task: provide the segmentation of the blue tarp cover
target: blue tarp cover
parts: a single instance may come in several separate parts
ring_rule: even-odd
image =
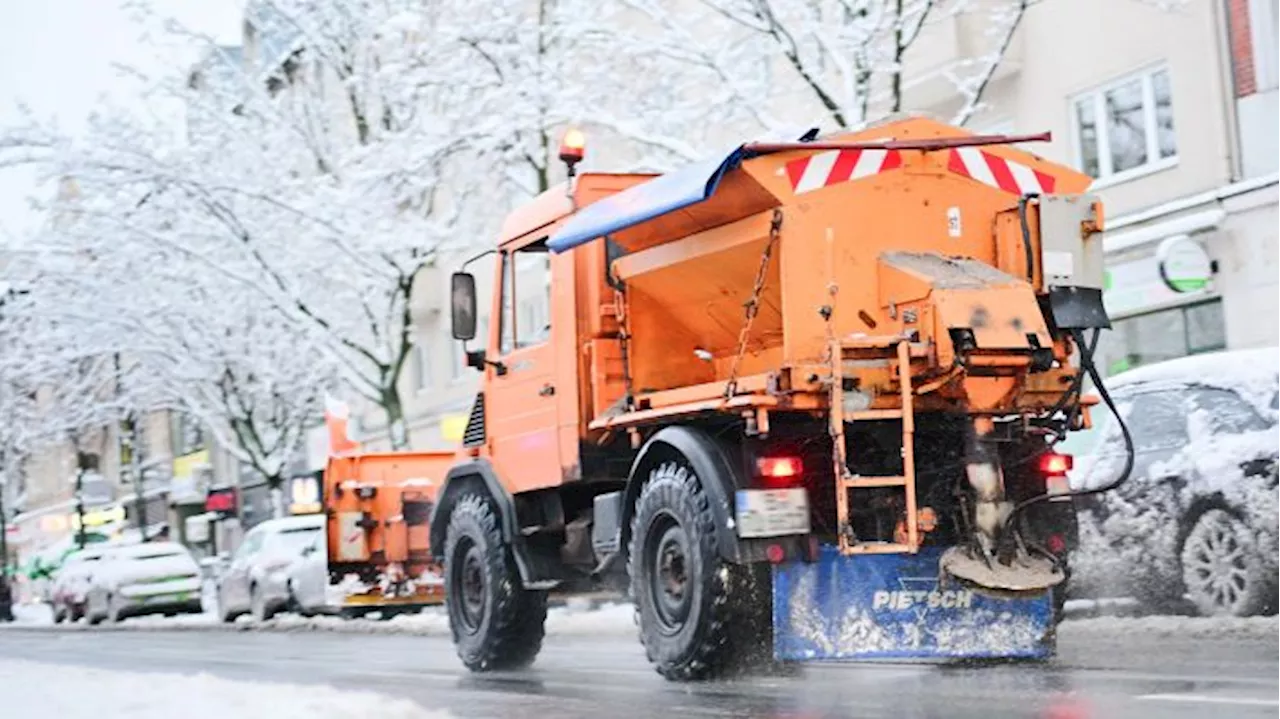
[[[695,163],[645,182],[588,206],[574,216],[549,239],[548,245],[553,252],[563,252],[602,236],[704,201],[712,196],[725,173],[737,166],[745,157],[743,146],[739,145],[727,153]]]

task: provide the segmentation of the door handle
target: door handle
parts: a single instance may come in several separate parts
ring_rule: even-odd
[[[549,383],[544,385],[539,391],[538,394],[545,397],[554,395],[555,389],[552,384]]]

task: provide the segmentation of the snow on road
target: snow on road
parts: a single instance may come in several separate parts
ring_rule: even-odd
[[[426,710],[414,702],[368,692],[341,691],[329,687],[235,681],[204,674],[157,674],[114,671],[28,661],[0,660],[0,696],[6,717],[54,717],[58,719],[101,719],[105,717],[129,717],[133,719],[226,719],[363,719],[375,715],[382,719],[448,719],[449,713]]]

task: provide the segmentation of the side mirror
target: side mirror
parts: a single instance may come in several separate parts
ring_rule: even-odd
[[[464,342],[475,338],[476,332],[476,307],[477,303],[475,281],[474,275],[463,272],[459,272],[451,274],[451,310],[452,332],[453,338]]]

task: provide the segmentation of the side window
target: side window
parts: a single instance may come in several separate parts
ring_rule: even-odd
[[[550,257],[545,241],[539,241],[504,256],[502,275],[502,313],[501,318],[500,353],[504,355],[513,350],[537,345],[547,341],[550,335]]]
[[[1196,387],[1186,395],[1187,415],[1191,423],[1206,427],[1211,434],[1234,434],[1268,429],[1268,425],[1244,400],[1231,391],[1206,387]]]
[[[245,540],[236,553],[236,558],[241,559],[249,557],[256,553],[262,546],[264,539],[263,533],[259,532],[256,533],[252,532],[246,536]]]
[[[1134,395],[1130,400],[1132,407],[1126,415],[1126,423],[1134,442],[1136,452],[1145,452],[1183,447],[1187,442],[1186,416],[1177,392],[1156,391]]]

